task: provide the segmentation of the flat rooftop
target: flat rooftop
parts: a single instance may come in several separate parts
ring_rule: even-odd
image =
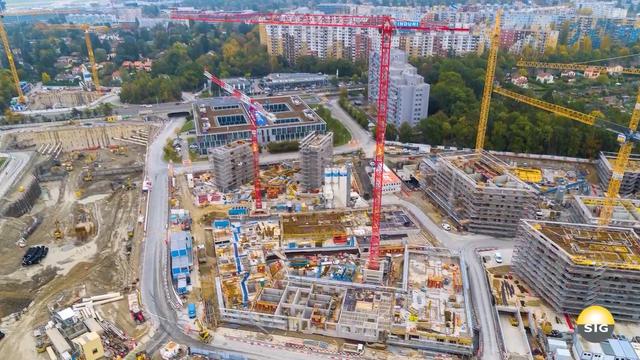
[[[232,97],[218,97],[199,100],[193,105],[194,109],[196,129],[198,135],[221,133],[232,131],[250,131],[249,119],[247,106]],[[282,96],[278,97],[268,97],[254,99],[275,116],[272,120],[257,113],[257,124],[260,128],[293,126],[312,123],[323,123],[324,121],[305,103],[297,96]]]
[[[632,154],[628,162],[625,172],[629,172],[640,173],[640,154]],[[612,169],[613,161],[617,158],[617,153],[611,152],[601,152],[601,156],[607,160],[607,168]]]
[[[594,266],[601,266],[611,268],[640,271],[640,238],[632,229],[615,227],[606,227],[593,225],[527,220],[522,220],[525,225],[536,234],[551,242],[563,252],[577,265]]]
[[[614,208],[612,216],[612,221],[614,225],[636,227],[640,227],[640,200],[628,199],[616,199],[614,203]],[[579,209],[584,217],[590,221],[597,221],[605,204],[605,197],[579,196],[575,196],[574,198]]]
[[[441,156],[440,160],[456,169],[461,174],[478,185],[488,187],[510,189],[534,190],[532,187],[513,174],[507,171],[509,165],[487,152],[483,152],[479,153],[460,153]]]
[[[324,74],[310,73],[272,73],[262,78],[262,81],[266,83],[275,83],[273,84],[301,81],[328,81],[328,76]]]

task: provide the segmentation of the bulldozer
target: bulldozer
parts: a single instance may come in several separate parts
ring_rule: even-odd
[[[198,329],[198,333],[200,341],[204,343],[208,343],[211,341],[212,337],[208,330],[202,323],[200,319],[196,319],[195,321],[195,325],[196,325]]]
[[[60,227],[60,223],[57,219],[55,222],[55,228],[53,234],[54,238],[57,240],[59,240],[63,238],[63,233]]]

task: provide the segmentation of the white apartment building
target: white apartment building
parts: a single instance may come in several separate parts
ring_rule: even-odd
[[[423,77],[417,73],[417,69],[408,63],[407,53],[397,49],[392,49],[390,57],[388,105],[387,121],[398,128],[403,122],[407,122],[415,126],[420,120],[427,117],[430,85],[425,83]],[[380,67],[379,54],[376,52],[372,52],[369,62],[369,101],[373,103],[377,100],[379,86],[378,81],[379,65]]]

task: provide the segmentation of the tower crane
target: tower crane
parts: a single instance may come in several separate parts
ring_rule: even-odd
[[[265,110],[261,104],[207,71],[204,72],[205,77],[231,94],[231,95],[249,107],[248,112],[252,146],[254,179],[254,195],[256,210],[262,209],[262,199],[259,166],[259,147],[257,133],[257,124],[256,111],[271,119],[275,117],[273,114]]]
[[[384,141],[387,119],[390,51],[392,36],[395,30],[408,31],[468,31],[468,29],[439,26],[422,26],[418,23],[403,21],[397,21],[388,15],[378,16],[350,15],[333,14],[329,15],[321,14],[254,13],[232,13],[205,11],[190,11],[174,10],[171,14],[171,19],[216,23],[238,23],[295,26],[333,27],[371,29],[379,32],[381,40],[380,53],[379,85],[378,90],[376,132],[375,137],[376,141],[372,216],[372,231],[367,268],[371,270],[379,270],[380,232],[380,222],[384,165]]]
[[[101,92],[101,90],[97,66],[90,37],[90,32],[105,32],[111,29],[107,26],[91,26],[87,24],[55,24],[37,23],[36,28],[43,30],[82,30],[84,34],[88,55],[91,66],[92,78],[96,91]]]
[[[476,144],[475,148],[476,152],[480,152],[483,148],[484,144],[491,98],[491,94],[494,80],[500,36],[500,21],[502,12],[500,8],[496,14],[494,28],[491,35],[491,39],[484,85],[478,127],[476,137]]]
[[[639,92],[630,122],[627,127],[603,120],[596,116],[588,114],[584,114],[577,111],[529,97],[499,87],[493,88],[495,70],[500,33],[500,22],[501,10],[497,13],[492,36],[481,106],[481,110],[476,141],[476,151],[482,150],[484,143],[492,90],[496,93],[520,102],[590,125],[600,127],[618,134],[618,142],[622,145],[613,164],[612,175],[605,197],[605,204],[599,219],[599,224],[604,225],[608,224],[612,217],[615,200],[618,196],[620,186],[635,142],[640,142],[640,134],[636,131],[640,120],[640,92]],[[595,68],[601,71],[612,72],[621,72],[625,74],[640,74],[640,69],[627,69],[619,67],[590,66],[583,64],[568,64],[546,63],[530,61],[519,61],[517,66],[525,66],[560,69],[583,70],[590,68]]]
[[[0,38],[3,44],[4,48],[8,61],[11,72],[18,97],[18,101],[21,105],[26,103],[26,99],[20,85],[20,82],[14,60],[6,32],[4,27],[3,20],[4,15],[0,12]],[[4,9],[0,9],[1,12]]]
[[[635,106],[628,127],[613,123],[591,114],[586,114],[537,99],[531,98],[503,88],[497,87],[493,91],[496,93],[514,100],[523,103],[578,121],[585,124],[599,127],[618,134],[617,140],[621,145],[616,158],[613,163],[612,170],[612,175],[605,196],[605,204],[601,212],[599,220],[599,225],[607,225],[610,221],[613,213],[613,209],[621,184],[634,144],[640,142],[640,134],[637,130],[640,119],[640,92],[638,93]]]

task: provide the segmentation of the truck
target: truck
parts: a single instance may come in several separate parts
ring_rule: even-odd
[[[189,318],[192,319],[196,318],[197,314],[196,309],[196,307],[194,303],[188,303],[187,307],[188,313]]]
[[[359,344],[345,343],[344,343],[342,347],[342,351],[347,353],[356,354],[360,355],[364,353],[364,345],[360,343]]]

